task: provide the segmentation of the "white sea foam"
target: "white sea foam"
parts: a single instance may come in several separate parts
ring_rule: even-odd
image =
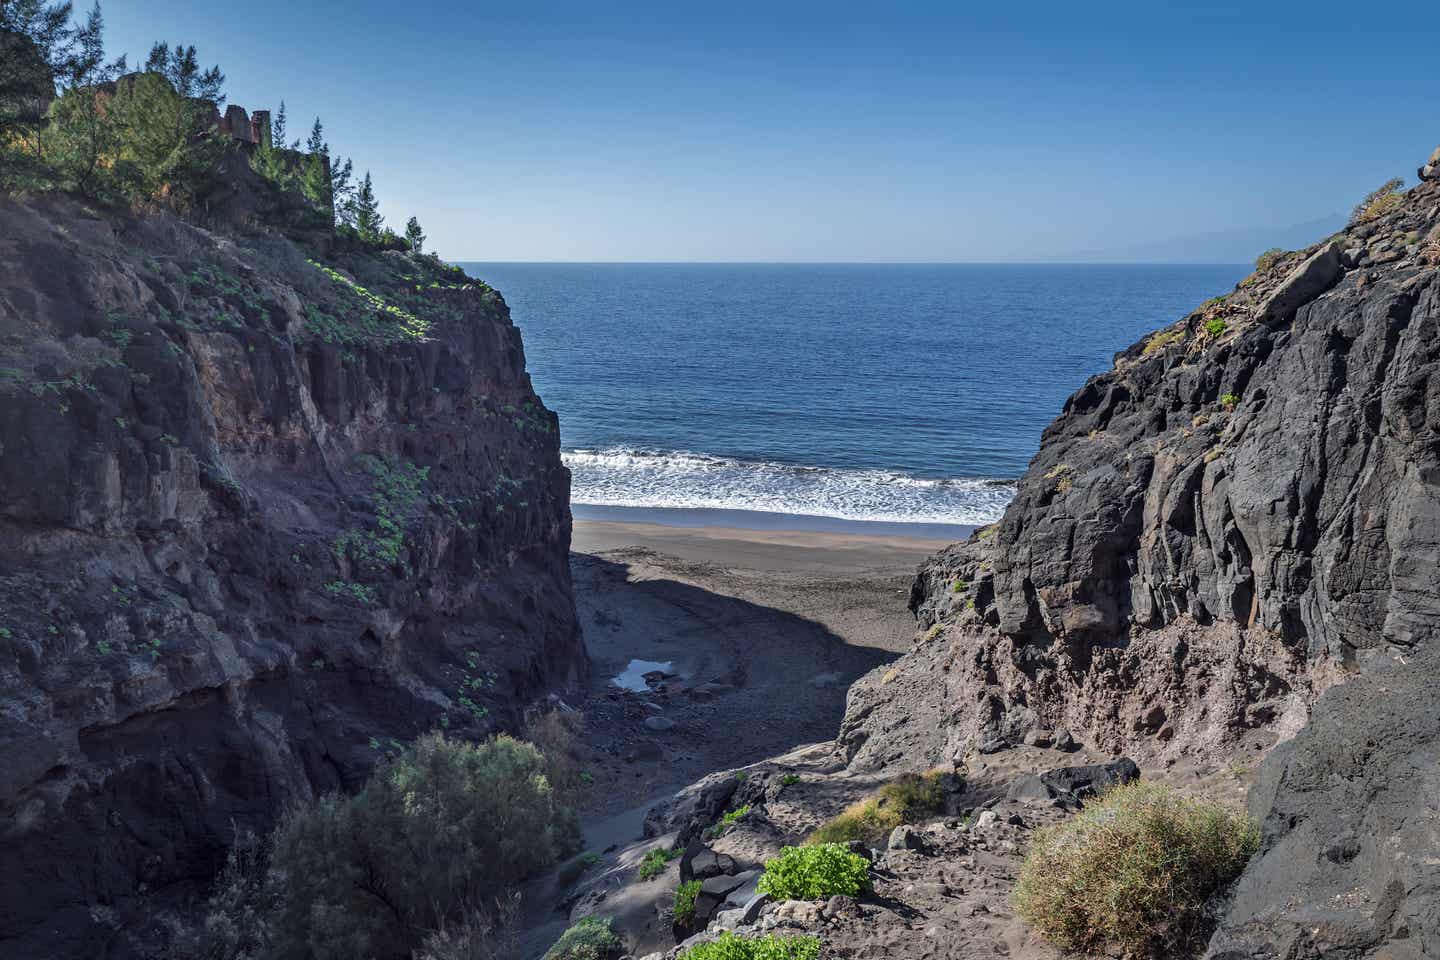
[[[858,520],[911,523],[986,524],[997,520],[1015,493],[1013,485],[986,478],[928,479],[879,470],[849,470],[741,460],[700,454],[610,447],[603,450],[580,449],[564,453],[563,460],[572,472],[572,501],[578,504],[631,507],[740,509]]]

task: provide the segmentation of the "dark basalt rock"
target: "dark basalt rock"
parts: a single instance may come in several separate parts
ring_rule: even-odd
[[[1295,738],[1273,750],[1251,804],[1264,823],[1264,850],[1243,876],[1211,947],[1213,957],[1419,957],[1439,954],[1440,876],[1436,872],[1436,646],[1440,636],[1440,381],[1440,186],[1434,156],[1397,208],[1248,277],[1230,293],[1117,355],[1113,369],[1087,381],[1050,426],[1002,521],[927,561],[912,588],[911,604],[922,629],[913,652],[853,685],[836,746],[853,769],[984,761],[977,755],[1021,744],[1030,731],[1066,728],[1095,748],[1148,760],[1218,757]]]
[[[495,291],[400,253],[334,252],[328,277],[289,241],[266,233],[217,235],[166,216],[100,215],[62,197],[0,201],[0,758],[0,956],[134,957],[132,922],[201,894],[239,828],[265,832],[288,804],[361,785],[386,752],[436,726],[474,737],[518,724],[524,705],[586,670],[569,581],[568,475],[560,461],[555,419],[530,388],[519,333]],[[411,315],[428,325],[420,336],[363,337],[364,301],[352,281],[400,310],[374,319],[384,329]]]

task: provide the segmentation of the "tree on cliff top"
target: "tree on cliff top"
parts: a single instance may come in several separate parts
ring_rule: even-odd
[[[71,3],[46,3],[41,0],[0,0],[0,162],[38,158],[40,151],[39,132],[44,123],[46,107],[54,93],[56,79],[67,74],[74,47],[75,31],[70,26],[72,7]]]
[[[103,19],[97,2],[83,25],[73,32],[73,46],[66,59],[66,68],[62,79],[67,87],[61,97],[51,106],[48,122],[41,135],[40,155],[56,168],[62,186],[92,195],[103,192],[101,171],[108,168],[107,160],[118,148],[119,129],[114,116],[106,109],[101,87],[126,72],[125,57],[106,63],[103,42]]]
[[[371,173],[367,171],[357,191],[353,201],[354,221],[355,228],[362,240],[368,243],[379,242],[384,223],[374,191]]]
[[[412,251],[417,254],[424,253],[423,247],[426,237],[417,218],[412,215],[407,222],[405,234],[405,239]]]

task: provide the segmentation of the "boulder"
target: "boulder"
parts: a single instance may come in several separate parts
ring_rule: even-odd
[[[1304,305],[1314,300],[1334,286],[1344,273],[1340,243],[1328,243],[1294,270],[1261,304],[1256,313],[1256,319],[1263,324],[1279,323],[1290,319]]]
[[[675,721],[669,718],[662,716],[650,716],[645,718],[643,722],[644,726],[653,731],[658,732],[667,732],[673,730],[677,725]]]
[[[1440,179],[1440,147],[1437,147],[1427,163],[1420,167],[1418,171],[1419,179],[1423,181]]]
[[[919,832],[907,825],[902,825],[894,828],[890,834],[887,843],[887,849],[891,851],[912,851],[923,852],[926,848],[925,841]]]
[[[1067,794],[1077,799],[1084,799],[1095,794],[1106,787],[1130,782],[1139,778],[1140,772],[1136,764],[1128,758],[1120,758],[1105,764],[1058,768],[1040,776],[1041,782],[1057,794]]]

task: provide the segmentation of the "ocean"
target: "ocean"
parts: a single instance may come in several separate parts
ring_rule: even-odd
[[[466,270],[502,291],[524,336],[529,371],[541,397],[560,416],[563,457],[572,471],[575,515],[751,526],[745,519],[770,518],[757,525],[945,533],[999,518],[1047,425],[1088,377],[1111,367],[1114,353],[1231,287],[1250,271],[1244,265],[872,265],[463,263]]]

